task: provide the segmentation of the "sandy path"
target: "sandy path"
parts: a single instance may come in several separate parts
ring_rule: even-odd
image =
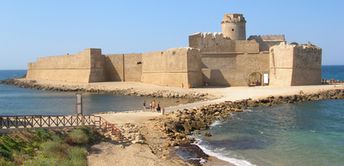
[[[146,144],[119,143],[103,142],[99,144],[95,145],[91,147],[91,152],[88,156],[88,165],[91,166],[176,166],[185,165],[185,163],[178,158],[172,157],[174,158],[163,157],[163,153],[161,151],[158,155],[153,153],[152,148],[157,145],[161,145],[164,141],[161,137],[163,134],[161,130],[151,120],[161,115],[160,113],[152,112],[120,112],[122,113],[102,114],[97,114],[105,118],[109,122],[115,124],[119,126],[125,125],[127,123],[134,124],[140,127],[140,131],[143,135],[146,140]]]
[[[121,125],[126,124],[124,123],[142,124],[145,122],[158,116],[162,114],[154,112],[148,112],[141,111],[137,112],[122,112],[118,113],[102,114],[96,114],[101,116],[104,118],[108,121],[114,124]]]
[[[91,166],[176,166],[182,164],[177,162],[169,160],[164,160],[159,158],[151,152],[150,148],[146,145],[137,144],[133,144],[124,148],[119,145],[107,142],[102,142],[102,143],[95,145],[91,149],[91,153],[88,157],[88,165]]]
[[[236,87],[218,88],[214,88],[194,89],[197,91],[202,91],[211,94],[216,95],[221,97],[217,99],[205,101],[201,101],[193,103],[179,105],[165,108],[166,112],[170,112],[178,110],[200,107],[204,105],[214,104],[226,101],[233,101],[247,99],[249,98],[254,99],[265,98],[269,96],[283,96],[299,94],[302,90],[305,94],[310,93],[315,93],[319,91],[335,89],[343,89],[344,85],[315,85],[313,86],[303,86],[281,87]]]

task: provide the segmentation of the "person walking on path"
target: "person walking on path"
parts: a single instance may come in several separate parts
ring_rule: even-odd
[[[158,112],[162,111],[161,110],[160,104],[157,104],[157,106],[156,111]]]
[[[151,111],[155,110],[156,108],[156,101],[154,99],[151,103]]]
[[[144,99],[143,105],[143,109],[146,110],[146,101]]]

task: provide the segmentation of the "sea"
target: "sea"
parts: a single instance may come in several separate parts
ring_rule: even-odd
[[[270,107],[261,107],[253,108],[242,113],[235,113],[230,119],[220,122],[216,122],[210,127],[209,132],[214,136],[210,137],[204,137],[204,134],[194,135],[197,140],[196,144],[206,153],[239,166],[250,166],[254,165],[263,166],[344,166],[344,100],[323,100],[302,103],[277,105]],[[60,115],[75,114],[75,93],[71,92],[56,92],[25,89],[7,85],[0,84],[0,115],[42,115],[51,114]],[[119,96],[108,94],[101,94],[83,93],[83,108],[85,114],[91,114],[101,112],[117,112],[142,109],[144,101],[149,102],[153,100],[157,100],[164,106],[176,105],[189,102],[188,100],[176,99],[158,99],[149,97]],[[326,79],[344,80],[344,66],[323,66],[322,77]],[[24,70],[0,70],[0,80],[17,77],[21,77],[27,72]]]
[[[9,115],[68,115],[75,114],[76,110],[76,92],[55,92],[21,88],[9,85],[0,84],[0,116]],[[143,103],[147,104],[155,100],[156,103],[160,103],[161,107],[165,107],[177,105],[190,102],[188,99],[172,99],[148,97],[128,96],[122,96],[110,94],[106,94],[82,93],[83,101],[83,113],[87,115],[106,112],[119,112],[141,110],[143,109]],[[27,70],[0,70],[0,80],[12,78],[19,78],[24,76]]]
[[[292,104],[287,104],[277,105],[270,107],[259,107],[246,110],[242,113],[235,113],[230,119],[220,122],[218,121],[212,124],[209,130],[205,131],[201,134],[195,135],[197,140],[196,144],[205,152],[209,155],[213,156],[239,166],[250,166],[254,165],[261,166],[344,166],[344,100],[323,100]],[[344,80],[344,66],[323,66],[322,77],[326,79]],[[204,132],[208,132],[212,133],[212,137],[204,137]]]

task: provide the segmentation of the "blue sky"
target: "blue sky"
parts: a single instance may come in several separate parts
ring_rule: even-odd
[[[323,48],[323,65],[344,65],[343,55],[344,47],[342,43],[344,26],[344,1],[338,0],[327,1],[323,0],[316,1],[312,0],[295,0],[283,1],[263,0],[256,1],[244,0],[152,0],[100,0],[96,1],[86,0],[34,0],[30,1],[18,0],[2,0],[0,4],[0,59],[0,69],[27,69],[27,63],[35,61],[37,57],[79,52],[86,48],[102,48],[103,53],[123,53],[153,51],[176,47],[186,47],[188,42],[188,35],[197,32],[214,32],[221,31],[220,22],[224,13],[243,13],[247,21],[247,36],[257,34],[285,34],[289,42],[295,41],[301,43],[309,41]]]

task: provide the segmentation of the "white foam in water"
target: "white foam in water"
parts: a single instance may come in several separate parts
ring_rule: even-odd
[[[245,160],[238,159],[234,158],[227,157],[219,153],[214,152],[199,144],[203,141],[198,139],[197,138],[196,144],[194,144],[201,148],[203,152],[211,156],[215,157],[219,159],[235,165],[238,166],[257,166]]]
[[[244,112],[252,112],[252,110],[250,109],[244,109]]]
[[[221,123],[221,121],[216,121],[209,126],[212,127],[222,124]]]

